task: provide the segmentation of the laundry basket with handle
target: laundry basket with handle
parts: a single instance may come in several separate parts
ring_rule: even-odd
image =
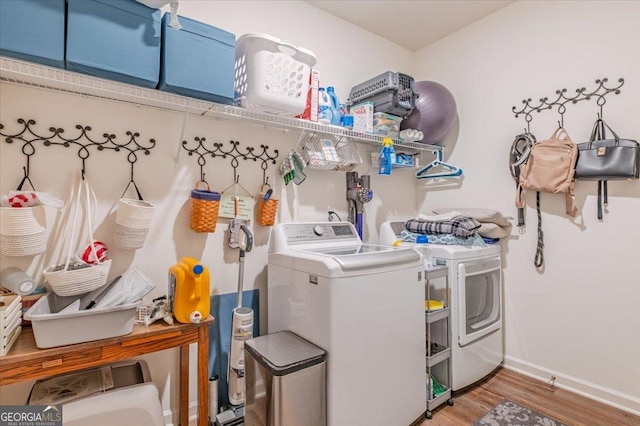
[[[250,33],[240,36],[236,43],[235,79],[234,86],[236,100],[242,107],[277,114],[293,116],[303,113],[306,105],[311,67],[316,64],[316,57],[314,53],[306,49],[267,34]]]
[[[111,260],[98,253],[93,235],[93,218],[97,204],[97,200],[84,175],[78,182],[76,191],[73,185],[65,213],[62,219],[60,233],[56,250],[59,257],[58,262],[46,268],[42,273],[55,293],[60,296],[73,296],[94,290],[106,284],[111,264]],[[86,237],[84,241],[88,244],[87,249],[91,253],[89,262],[74,257],[74,253],[85,247],[81,245],[74,246],[78,240],[83,242],[82,238],[76,239],[84,231]]]

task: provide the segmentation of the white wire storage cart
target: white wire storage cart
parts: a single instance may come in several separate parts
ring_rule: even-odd
[[[451,350],[450,301],[448,274],[448,267],[439,265],[425,270],[425,290],[426,352],[426,381],[427,385],[426,418],[431,420],[433,410],[445,402],[452,407],[453,401],[451,390],[452,376]],[[444,288],[433,289],[432,284],[435,279],[444,279],[445,283]],[[431,298],[436,291],[443,300],[435,300]]]

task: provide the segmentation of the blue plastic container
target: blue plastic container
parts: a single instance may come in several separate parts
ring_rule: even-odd
[[[148,88],[155,88],[158,84],[160,68],[161,26],[161,11],[146,6],[133,0],[68,0],[66,55],[66,69]]]
[[[0,55],[11,57],[57,67],[64,68],[65,37],[65,0],[21,0],[17,1],[0,0]]]
[[[183,29],[177,30],[169,25],[171,18],[167,12],[162,19],[162,33],[161,64],[159,89],[165,91],[196,98],[224,104],[230,103],[234,97],[234,76],[235,48],[236,38],[234,34],[198,21],[183,17],[178,18]]]

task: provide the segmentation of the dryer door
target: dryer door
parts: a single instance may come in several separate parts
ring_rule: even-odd
[[[500,282],[501,278],[500,267],[500,256],[458,263],[458,316],[458,338],[460,346],[465,346],[480,338],[501,328],[502,319],[501,310],[501,293]]]

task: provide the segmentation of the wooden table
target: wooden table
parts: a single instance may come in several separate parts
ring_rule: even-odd
[[[197,380],[198,402],[197,414],[199,426],[208,426],[208,363],[209,327],[215,320],[210,316],[199,324],[180,324],[168,325],[160,320],[147,327],[136,325],[129,335],[90,342],[39,350],[35,344],[33,333],[30,327],[25,328],[7,355],[0,358],[0,386],[27,380],[33,380],[111,363],[125,359],[180,346],[180,396],[179,409],[180,425],[187,426],[189,414],[189,345],[197,342],[198,350]]]

